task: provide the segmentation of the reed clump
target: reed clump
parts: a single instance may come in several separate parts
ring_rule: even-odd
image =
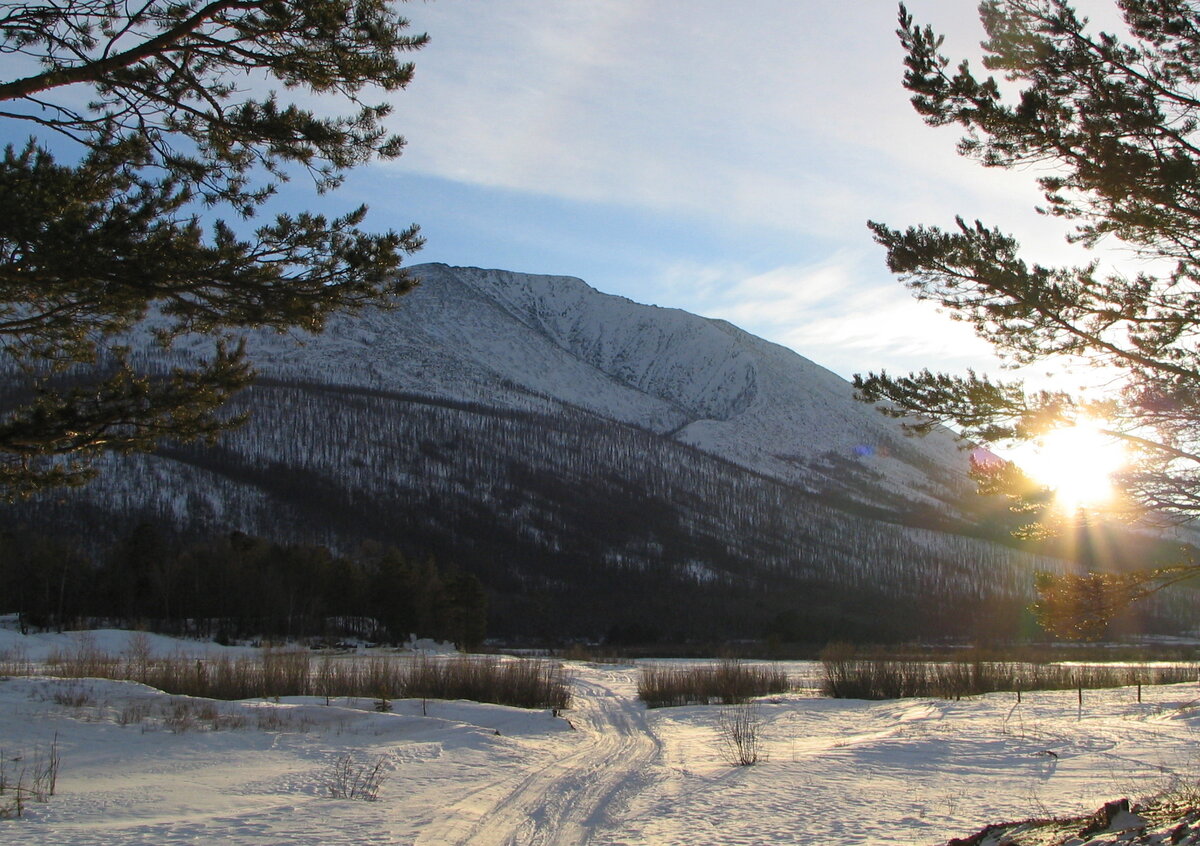
[[[775,666],[748,664],[732,658],[715,662],[688,666],[648,665],[641,668],[638,686],[638,696],[651,708],[704,704],[735,705],[745,703],[754,697],[787,692],[791,689],[790,679],[785,672]]]
[[[36,749],[30,754],[20,751],[0,749],[0,820],[22,817],[29,802],[45,802],[55,794],[61,759],[58,744],[57,732],[47,750]]]
[[[1115,664],[1078,665],[1024,662],[987,661],[973,658],[951,661],[926,661],[907,659],[858,657],[852,647],[833,647],[822,655],[823,678],[822,694],[829,697],[877,700],[921,697],[951,699],[997,692],[1082,689],[1103,689],[1144,684],[1170,684],[1197,680],[1200,666],[1193,664],[1150,666]]]
[[[527,708],[567,708],[570,704],[570,679],[558,662],[536,659],[502,659],[492,656],[412,656],[400,655],[338,656],[324,655],[317,659],[306,649],[267,649],[255,654],[198,657],[181,654],[155,658],[135,649],[115,656],[84,648],[50,657],[43,669],[31,664],[22,666],[28,676],[41,672],[64,678],[104,678],[135,681],[171,694],[225,700],[305,696],[393,699],[462,699]]]

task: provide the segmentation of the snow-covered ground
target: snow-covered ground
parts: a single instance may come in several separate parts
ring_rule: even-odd
[[[725,764],[717,740],[718,706],[647,710],[635,699],[636,667],[574,663],[575,705],[561,715],[465,702],[395,702],[392,713],[377,713],[369,700],[302,698],[210,704],[123,682],[12,677],[0,680],[0,745],[9,779],[56,743],[61,760],[55,796],[27,806],[23,818],[0,821],[0,843],[75,846],[86,844],[544,844],[931,844],[971,833],[987,823],[1049,815],[1086,813],[1119,796],[1139,797],[1200,774],[1200,688],[1193,684],[1144,688],[1140,705],[1133,688],[1083,693],[1082,709],[1074,692],[994,695],[959,701],[838,702],[798,694],[768,698],[756,705],[767,758],[751,768]],[[330,797],[339,761],[355,772],[379,765],[383,780],[376,801]],[[8,631],[1,649],[23,647],[31,658],[72,642],[64,634],[25,640]],[[91,636],[103,647],[120,651],[120,632]],[[175,651],[179,643],[154,637],[155,650]]]

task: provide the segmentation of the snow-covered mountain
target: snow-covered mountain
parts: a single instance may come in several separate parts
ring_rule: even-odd
[[[378,389],[512,408],[574,407],[690,445],[754,471],[816,491],[845,487],[849,476],[871,480],[854,495],[876,501],[882,492],[954,503],[968,490],[966,455],[947,432],[916,440],[903,435],[897,423],[857,400],[847,381],[787,348],[760,339],[724,321],[702,318],[681,310],[649,306],[597,291],[579,279],[427,264],[412,269],[422,284],[394,309],[334,318],[323,335],[300,337],[262,333],[250,336],[250,350],[263,377]]]
[[[1012,630],[1031,593],[1032,570],[1062,565],[992,541],[1004,532],[980,529],[964,454],[948,433],[908,439],[895,421],[856,400],[848,382],[797,354],[721,322],[600,293],[577,279],[425,264],[413,269],[422,284],[393,308],[334,318],[321,336],[252,333],[246,342],[261,379],[237,400],[252,420],[213,448],[171,447],[151,456],[113,457],[99,480],[76,494],[39,503],[20,513],[35,523],[66,520],[98,532],[148,517],[211,533],[237,530],[287,541],[316,541],[344,551],[371,539],[477,573],[490,590],[492,633],[504,635],[696,638],[769,635],[806,640]],[[148,366],[166,367],[209,350],[211,340],[190,337],[165,354],[146,342],[139,356]]]

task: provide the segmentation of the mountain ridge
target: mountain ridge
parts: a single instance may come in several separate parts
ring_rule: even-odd
[[[493,635],[534,639],[593,638],[631,630],[668,639],[775,637],[791,640],[866,639],[1015,632],[1024,624],[1035,570],[1062,570],[1066,562],[989,541],[978,524],[965,454],[948,431],[913,440],[891,419],[856,399],[849,383],[809,360],[727,323],[597,292],[580,279],[423,264],[411,270],[423,283],[393,308],[334,317],[322,335],[250,333],[245,343],[261,378],[232,404],[250,420],[212,447],[179,444],[152,456],[110,456],[99,479],[80,491],[40,500],[12,513],[32,525],[62,525],[98,535],[143,519],[199,534],[232,531],[347,550],[370,540],[477,574],[490,594]],[[134,355],[139,364],[162,369],[206,353],[214,340],[187,336],[165,353],[146,339]]]
[[[250,335],[249,350],[262,375],[404,390],[408,392],[519,406],[521,390],[664,434],[771,476],[819,490],[830,472],[821,461],[830,452],[860,469],[880,474],[891,492],[948,503],[966,491],[967,460],[947,431],[917,441],[904,435],[896,423],[854,399],[852,386],[840,377],[783,346],[764,341],[726,322],[600,293],[574,277],[532,275],[435,264],[410,269],[423,283],[391,309],[333,318],[322,336],[301,335],[305,347],[322,351],[315,371],[309,355],[297,355],[290,340],[263,333]]]

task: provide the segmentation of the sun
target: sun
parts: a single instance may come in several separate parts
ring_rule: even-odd
[[[1017,462],[1028,476],[1054,491],[1056,503],[1065,510],[1100,505],[1113,498],[1115,494],[1112,476],[1127,464],[1128,458],[1123,443],[1105,432],[1101,422],[1093,419],[1080,419],[1075,424],[1048,432],[1037,440],[1030,453]]]

